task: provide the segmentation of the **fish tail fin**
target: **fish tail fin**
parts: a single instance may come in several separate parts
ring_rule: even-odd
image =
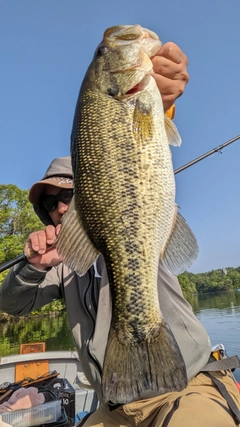
[[[112,328],[110,330],[103,368],[102,383],[102,394],[104,402],[121,403],[128,403],[134,400],[138,400],[149,390],[153,392],[157,395],[173,391],[179,391],[183,389],[187,386],[187,376],[185,363],[177,343],[168,325],[163,321],[160,326],[159,336],[145,340],[140,343],[132,344],[120,343],[118,339],[116,331]]]

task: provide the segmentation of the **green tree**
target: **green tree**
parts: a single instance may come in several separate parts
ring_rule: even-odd
[[[240,274],[239,269],[228,268],[227,271],[227,277],[231,279],[233,288],[237,289],[240,288]]]
[[[178,276],[178,278],[179,282],[182,289],[183,294],[185,298],[196,293],[196,288],[194,283],[190,278],[188,273],[186,272],[183,273]]]
[[[19,189],[16,185],[9,184],[7,185],[0,185],[0,264],[8,261],[19,255],[23,250],[27,237],[32,231],[43,228],[43,225],[35,213],[28,199],[28,191]],[[7,272],[0,273],[0,284],[7,273]]]

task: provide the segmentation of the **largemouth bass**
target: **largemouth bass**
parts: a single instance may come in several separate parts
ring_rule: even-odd
[[[186,388],[187,378],[185,364],[177,343],[169,327],[164,320],[160,310],[158,294],[158,266],[160,260],[172,273],[179,273],[191,265],[198,251],[195,237],[183,218],[179,215],[175,202],[175,181],[169,144],[180,145],[181,139],[174,124],[164,116],[161,95],[151,74],[153,72],[151,59],[161,47],[161,42],[156,34],[138,25],[130,26],[117,26],[107,29],[83,80],[76,107],[71,140],[71,153],[74,177],[75,195],[64,218],[58,245],[58,250],[66,264],[80,275],[84,274],[102,252],[106,263],[112,297],[112,319],[102,372],[102,392],[104,402],[125,403],[141,398],[148,390],[155,395]]]

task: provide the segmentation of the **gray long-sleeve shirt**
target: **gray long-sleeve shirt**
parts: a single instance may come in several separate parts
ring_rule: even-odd
[[[111,297],[106,268],[102,255],[97,260],[96,268],[101,277],[96,277],[93,265],[83,277],[79,276],[63,264],[53,268],[49,271],[45,272],[37,270],[29,263],[23,262],[11,269],[0,288],[0,309],[9,314],[16,315],[24,315],[58,298],[63,298],[65,303],[69,321],[83,370],[88,380],[96,391],[101,401],[101,372],[111,319]],[[165,320],[169,325],[178,344],[186,364],[188,379],[192,379],[207,363],[211,350],[211,344],[207,332],[195,316],[190,305],[184,298],[177,278],[165,270],[160,263],[158,277],[158,290],[160,307]]]

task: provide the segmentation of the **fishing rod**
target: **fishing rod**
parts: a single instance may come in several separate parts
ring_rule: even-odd
[[[209,151],[195,159],[184,165],[175,170],[174,173],[175,175],[181,172],[191,166],[202,160],[211,155],[218,152],[219,153],[221,153],[221,150],[232,143],[239,139],[240,139],[240,135],[237,136],[230,140]]]
[[[209,156],[215,153],[221,153],[223,148],[224,148],[231,144],[239,139],[240,139],[240,135],[239,135],[209,151],[193,160],[180,167],[174,171],[175,175],[179,173]],[[27,254],[24,251],[23,253],[9,261],[0,265],[0,273],[20,262],[27,259],[28,258],[37,254],[32,252]],[[56,242],[53,242],[55,243],[51,245],[46,249],[49,250],[55,246],[56,246]]]
[[[0,273],[13,266],[16,264],[20,263],[20,262],[37,255],[36,251],[30,250],[26,253],[25,251],[16,257],[0,265]],[[52,248],[56,246],[57,241],[56,240],[53,244],[48,246],[46,252],[50,250]]]
[[[10,260],[6,262],[1,265],[0,266],[0,273],[11,267],[20,262],[24,260],[27,260],[27,257],[24,252],[23,253],[16,257],[11,260]]]

